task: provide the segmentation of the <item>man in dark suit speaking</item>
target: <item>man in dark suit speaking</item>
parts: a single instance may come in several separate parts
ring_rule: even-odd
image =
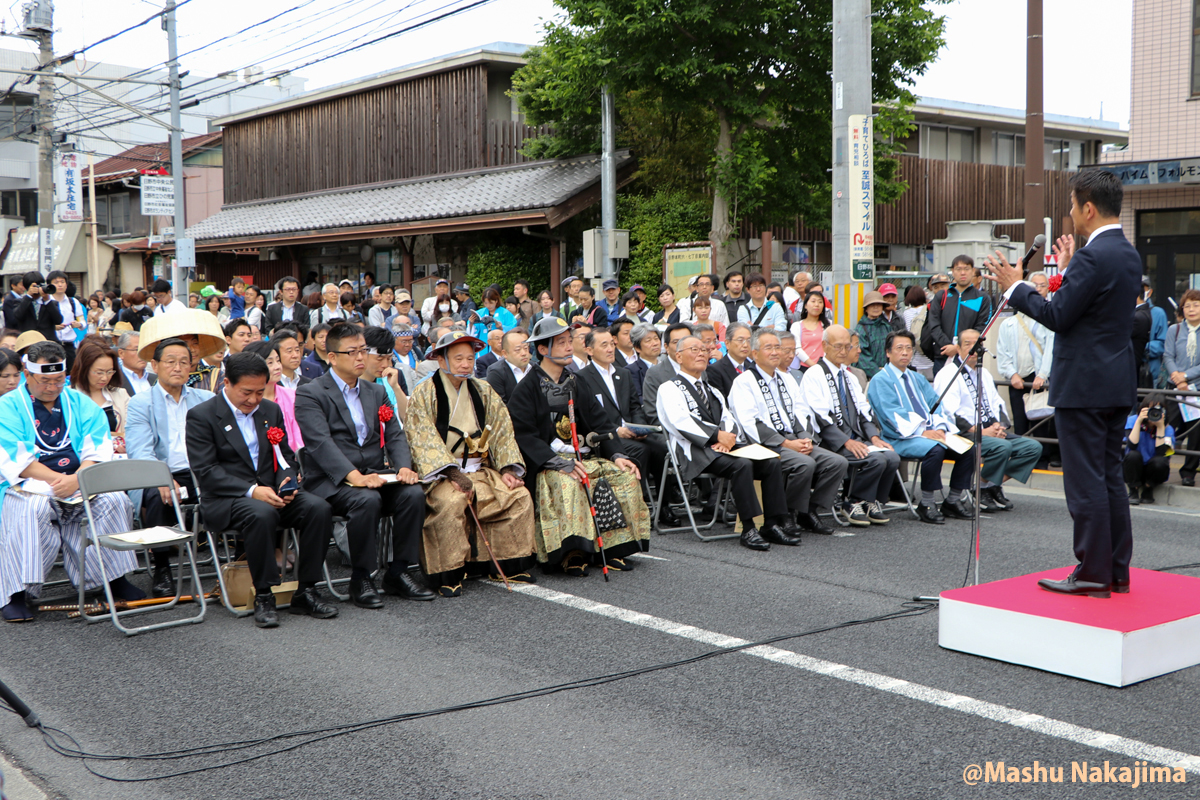
[[[1141,259],[1122,233],[1119,219],[1123,196],[1121,181],[1108,170],[1092,169],[1075,173],[1071,179],[1071,215],[1076,233],[1087,238],[1087,243],[1076,251],[1073,235],[1061,236],[1054,247],[1063,283],[1050,300],[1043,299],[1031,285],[1021,282],[1022,268],[1008,264],[1001,254],[987,259],[993,278],[1005,292],[1010,305],[1056,333],[1054,348],[1054,375],[1049,389],[1059,436],[1067,503],[1074,522],[1074,552],[1080,563],[1065,580],[1041,580],[1038,585],[1052,592],[1108,598],[1111,591],[1128,592],[1132,546],[1131,519],[1123,480],[1121,448],[1126,418],[1136,399],[1136,366],[1131,340],[1134,308],[1141,290]]]
[[[235,529],[243,536],[249,571],[256,591],[254,619],[259,628],[278,626],[275,598],[270,587],[280,583],[280,571],[274,555],[277,529],[280,525],[295,528],[299,538],[297,573],[299,584],[290,606],[291,613],[305,613],[318,618],[334,618],[339,610],[321,598],[314,586],[322,578],[322,564],[332,526],[332,513],[327,502],[307,492],[296,490],[296,460],[283,435],[284,421],[279,405],[262,399],[270,374],[266,362],[256,353],[243,352],[230,356],[225,363],[225,383],[215,396],[187,412],[186,437],[188,460],[196,476],[204,521],[213,531]],[[271,430],[278,430],[282,441],[273,447],[269,438]]]

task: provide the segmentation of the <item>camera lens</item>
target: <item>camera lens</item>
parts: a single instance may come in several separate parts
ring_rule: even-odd
[[[1156,407],[1149,408],[1147,415],[1147,420],[1156,423],[1163,418],[1164,414],[1162,407]]]

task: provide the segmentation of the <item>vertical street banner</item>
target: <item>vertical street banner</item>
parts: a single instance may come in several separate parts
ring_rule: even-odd
[[[81,222],[85,219],[82,186],[82,176],[83,160],[78,153],[61,153],[57,159],[56,191],[55,204],[58,220],[64,222]]]
[[[849,228],[851,248],[852,276],[855,281],[874,281],[874,222],[873,171],[874,164],[873,143],[873,121],[871,115],[849,115],[850,166],[849,183]]]

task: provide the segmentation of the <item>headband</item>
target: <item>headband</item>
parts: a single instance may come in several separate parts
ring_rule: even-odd
[[[32,373],[44,375],[61,374],[66,372],[66,361],[60,361],[43,364],[29,361],[28,356],[23,356],[22,361],[25,369]]]
[[[394,331],[393,334],[394,337],[412,337],[416,336],[416,331],[411,329],[406,331]]]
[[[384,356],[391,355],[391,350],[383,350],[367,347],[367,353],[372,355],[379,356]]]

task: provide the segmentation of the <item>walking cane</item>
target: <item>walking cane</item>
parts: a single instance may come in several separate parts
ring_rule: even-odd
[[[605,582],[609,581],[607,564],[602,535],[599,529],[594,502],[590,491],[590,481],[584,469],[584,476],[582,482],[588,502],[591,516],[602,561],[602,572]],[[583,460],[578,439],[574,407],[574,392],[573,388],[568,400],[568,408],[572,441],[577,460],[581,465]]]
[[[466,505],[484,543],[492,563],[501,577],[508,591],[512,591],[511,586],[507,577],[498,562],[487,538],[482,525],[469,499]]]

